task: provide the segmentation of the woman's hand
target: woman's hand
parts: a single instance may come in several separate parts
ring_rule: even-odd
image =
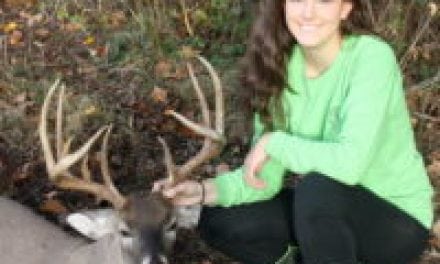
[[[172,187],[167,179],[156,181],[153,185],[152,192],[160,191],[166,197],[171,199],[174,205],[181,206],[200,204],[202,204],[203,194],[204,192],[202,183],[195,181],[185,181],[178,184]]]
[[[244,179],[248,185],[254,188],[258,189],[262,189],[266,187],[266,183],[261,179],[257,176],[263,167],[265,163],[269,160],[269,157],[265,151],[265,146],[269,139],[271,134],[267,133],[262,136],[257,143],[251,150],[246,157],[244,163]]]

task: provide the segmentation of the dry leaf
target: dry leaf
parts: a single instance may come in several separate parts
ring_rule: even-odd
[[[126,23],[127,21],[127,17],[126,17],[124,12],[122,11],[116,11],[115,13],[114,11],[110,17],[110,23],[115,27],[119,27],[121,25]]]
[[[10,45],[14,46],[15,45],[19,44],[22,41],[23,37],[23,33],[19,30],[14,30],[11,35],[10,34],[9,41]]]
[[[433,177],[440,177],[440,160],[435,160],[434,162],[427,167],[427,171],[430,176]]]
[[[184,66],[180,66],[182,67],[177,67],[175,71],[172,75],[171,77],[172,77],[179,80],[182,79],[183,79],[188,77],[188,73],[186,67]]]
[[[196,9],[195,12],[192,13],[192,17],[195,24],[200,24],[205,23],[209,20],[209,16],[208,15],[204,10],[200,9]]]
[[[49,30],[44,28],[39,28],[41,29],[36,29],[34,32],[35,36],[42,38],[46,38],[50,35],[50,31]]]
[[[36,0],[5,0],[4,2],[6,6],[11,7],[26,7],[28,8],[33,6],[37,4],[38,1]]]
[[[102,57],[100,58],[108,56],[109,49],[108,45],[104,45],[106,46],[100,46],[95,49],[96,51],[96,56],[98,57]]]
[[[84,63],[78,66],[78,72],[81,74],[93,76],[97,76],[98,72],[98,70],[96,66],[95,65],[87,64]]]
[[[42,22],[43,20],[43,16],[42,14],[38,14],[33,16],[32,16],[27,20],[27,24],[29,27],[33,27],[34,25]]]
[[[83,27],[80,24],[76,23],[69,23],[65,24],[62,28],[66,31],[69,32],[74,32],[78,31]]]
[[[11,22],[7,23],[7,24],[3,26],[3,29],[4,33],[8,34],[17,29],[18,28],[18,24],[15,22]]]
[[[92,45],[96,43],[95,37],[91,36],[88,36],[84,39],[83,44],[86,45]]]
[[[432,2],[431,1],[428,5],[431,17],[434,17],[438,11],[438,7],[436,3]]]
[[[440,220],[439,220],[435,222],[433,226],[432,230],[434,234],[437,238],[440,238]]]
[[[86,116],[93,115],[99,112],[98,108],[95,106],[94,105],[87,107],[84,111],[84,113]]]
[[[187,59],[192,58],[198,55],[200,52],[196,50],[189,46],[188,46],[185,45],[180,48],[179,53],[183,58]]]
[[[16,103],[22,103],[26,101],[27,96],[26,92],[22,92],[24,93],[21,93],[15,96],[16,97],[12,100]]]
[[[20,11],[20,17],[25,19],[28,21],[26,22],[29,27],[31,27],[37,23],[39,23],[43,20],[43,16],[40,12],[40,14],[33,15],[29,13],[24,11]]]
[[[155,86],[153,90],[150,95],[154,102],[159,103],[164,103],[167,101],[168,91],[165,90],[165,89]]]
[[[49,200],[45,200],[41,206],[40,204],[39,210],[43,212],[56,214],[67,213],[68,211],[66,207],[60,201],[56,199],[47,199]]]
[[[155,74],[163,78],[167,78],[171,76],[172,66],[171,62],[170,62],[166,60],[160,60],[155,66]]]

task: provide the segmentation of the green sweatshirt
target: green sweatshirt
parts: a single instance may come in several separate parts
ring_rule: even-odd
[[[402,80],[399,67],[391,47],[377,38],[370,36],[347,36],[337,57],[327,70],[317,78],[309,79],[305,78],[304,59],[300,46],[295,47],[288,66],[288,81],[291,88],[284,89],[282,97],[285,114],[285,127],[278,126],[272,134],[265,150],[270,158],[259,175],[267,184],[267,188],[258,190],[248,186],[244,181],[242,168],[217,176],[214,181],[218,191],[217,205],[229,206],[263,200],[271,198],[280,190],[286,170],[301,174],[312,172],[319,172],[337,181],[350,186],[361,185],[412,216],[429,229],[433,219],[433,207],[431,201],[433,191],[428,179],[421,155],[417,151],[402,86]],[[254,141],[262,135],[263,127],[256,115],[255,122]]]

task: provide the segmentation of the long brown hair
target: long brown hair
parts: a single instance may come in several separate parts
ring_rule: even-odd
[[[244,94],[251,106],[252,111],[258,113],[262,120],[266,130],[271,131],[274,125],[274,118],[278,120],[282,120],[283,111],[281,101],[281,94],[283,89],[288,86],[287,79],[287,65],[291,51],[296,41],[290,32],[287,27],[284,10],[285,0],[260,0],[259,4],[253,25],[251,29],[247,45],[247,50],[243,59],[242,64],[241,80],[245,90]],[[353,9],[348,18],[342,22],[341,28],[342,34],[361,33],[374,33],[373,28],[362,7],[361,0],[344,0],[353,2]]]

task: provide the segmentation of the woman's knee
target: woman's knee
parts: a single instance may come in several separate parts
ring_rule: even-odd
[[[202,238],[209,243],[215,240],[225,240],[227,235],[230,234],[230,229],[234,224],[221,212],[227,209],[219,208],[215,208],[205,207],[202,211],[198,227],[199,232]]]
[[[317,214],[321,215],[326,214],[334,215],[343,213],[349,201],[349,187],[342,184],[320,173],[309,173],[300,181],[295,190],[295,216],[308,216]]]

